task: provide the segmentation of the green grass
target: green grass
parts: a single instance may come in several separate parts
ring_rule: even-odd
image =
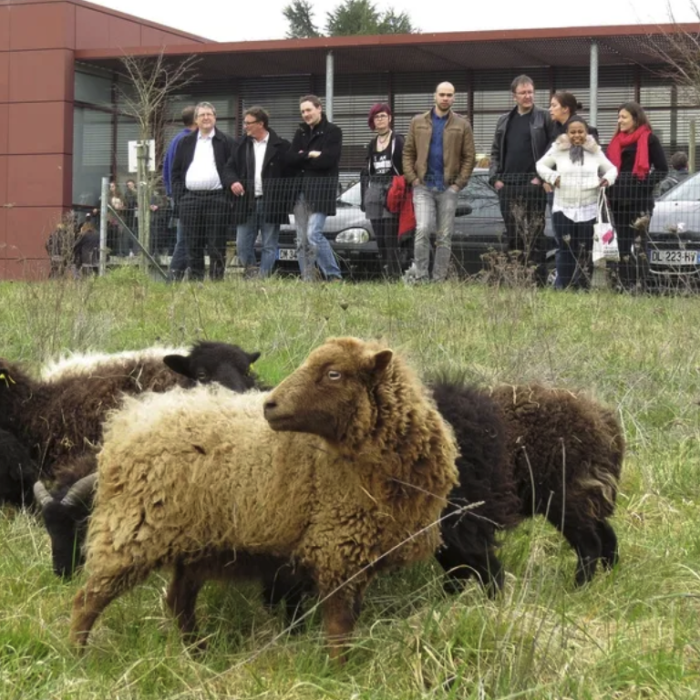
[[[470,379],[486,384],[535,380],[588,391],[619,411],[629,442],[614,525],[619,536],[621,561],[614,571],[600,575],[582,591],[572,588],[575,557],[561,537],[541,519],[527,523],[504,538],[501,556],[508,572],[504,594],[492,602],[474,585],[455,598],[442,593],[440,571],[433,562],[378,578],[370,588],[348,665],[340,669],[328,663],[318,614],[313,614],[302,635],[286,634],[281,614],[271,615],[261,606],[255,585],[208,585],[200,597],[200,623],[211,644],[204,657],[189,654],[162,605],[165,572],[115,602],[99,620],[85,656],[80,659],[66,643],[71,604],[83,577],[67,584],[56,580],[50,570],[49,543],[41,525],[32,514],[0,510],[0,697],[4,700],[168,698],[194,700],[221,698],[397,700],[407,698],[696,698],[700,684],[700,335],[700,305],[695,297],[629,297],[605,293],[580,294],[455,284],[409,288],[398,285],[305,285],[292,280],[170,286],[142,280],[134,270],[121,270],[104,279],[80,282],[0,283],[0,355],[33,369],[64,349],[115,351],[157,343],[180,344],[199,338],[226,340],[263,353],[256,369],[271,384],[285,377],[327,336],[348,334],[383,339],[408,355],[422,372],[462,368]]]

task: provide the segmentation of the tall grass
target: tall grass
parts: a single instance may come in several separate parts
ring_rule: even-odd
[[[162,604],[165,571],[111,605],[99,622],[83,659],[66,644],[72,599],[83,578],[64,585],[51,574],[48,539],[34,514],[0,511],[0,696],[3,700],[149,698],[205,700],[212,698],[366,699],[443,698],[691,698],[700,686],[698,615],[700,608],[700,304],[692,297],[628,297],[605,293],[583,294],[451,284],[410,288],[397,285],[306,285],[293,280],[247,281],[169,286],[145,280],[132,270],[122,270],[104,279],[0,284],[0,355],[33,369],[64,350],[118,350],[155,344],[184,344],[198,338],[227,340],[263,353],[256,369],[271,384],[285,377],[324,337],[348,334],[382,339],[409,355],[423,373],[459,368],[478,383],[538,381],[586,390],[619,411],[629,443],[614,525],[620,538],[621,564],[579,591],[573,588],[575,557],[561,537],[542,520],[531,521],[503,538],[502,558],[508,572],[503,595],[489,601],[474,584],[457,597],[443,594],[439,569],[433,562],[381,577],[370,587],[348,665],[340,669],[328,664],[318,613],[313,614],[300,635],[286,632],[281,614],[271,615],[262,607],[255,585],[207,586],[200,599],[201,627],[210,640],[209,651],[200,657],[188,653]]]

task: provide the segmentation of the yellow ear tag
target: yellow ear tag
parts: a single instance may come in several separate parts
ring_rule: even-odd
[[[3,372],[1,373],[0,374],[0,380],[5,380],[6,386],[8,386],[9,388],[9,383],[16,384],[16,383],[8,373],[7,375]]]

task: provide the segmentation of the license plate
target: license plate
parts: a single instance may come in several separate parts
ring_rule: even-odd
[[[278,259],[281,261],[297,261],[297,252],[295,248],[280,248],[278,251]]]
[[[672,266],[688,266],[700,263],[700,252],[693,250],[654,250],[649,251],[649,259],[652,264]]]

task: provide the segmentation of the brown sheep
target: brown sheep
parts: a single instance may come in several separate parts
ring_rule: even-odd
[[[86,569],[90,577],[73,602],[71,641],[83,646],[96,619],[112,600],[144,580],[152,570],[166,565],[175,569],[167,600],[184,633],[195,634],[194,605],[199,588],[196,567],[232,552],[273,557],[293,562],[308,572],[322,598],[323,616],[332,656],[340,659],[359,612],[364,590],[379,569],[404,565],[431,556],[440,542],[438,522],[447,495],[457,480],[455,461],[458,453],[452,431],[440,416],[425,389],[406,363],[385,346],[352,338],[331,339],[311,353],[306,362],[272,392],[237,395],[208,388],[148,395],[125,401],[124,408],[109,418],[99,462],[96,501],[88,532]],[[228,570],[235,575],[235,561]]]

